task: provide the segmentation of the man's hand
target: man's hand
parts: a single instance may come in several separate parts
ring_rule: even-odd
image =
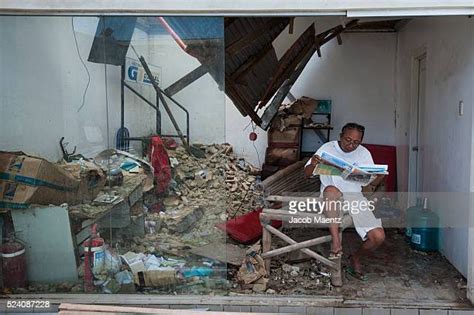
[[[315,167],[322,161],[320,157],[318,155],[314,155],[311,159],[311,161],[309,165],[304,168],[304,173],[306,177],[306,178],[310,178]]]
[[[313,155],[313,157],[311,159],[311,165],[315,167],[318,164],[322,162],[322,161],[321,157],[317,155]]]

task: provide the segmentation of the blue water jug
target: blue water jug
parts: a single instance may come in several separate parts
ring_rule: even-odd
[[[439,218],[436,213],[435,213],[428,208],[428,199],[424,197],[422,209],[413,218],[412,232],[410,245],[413,249],[426,252],[438,251],[439,223]]]
[[[405,235],[405,239],[407,243],[411,242],[413,224],[415,219],[422,210],[422,202],[421,198],[417,198],[416,201],[416,205],[411,207],[407,208],[406,213],[406,220]]]

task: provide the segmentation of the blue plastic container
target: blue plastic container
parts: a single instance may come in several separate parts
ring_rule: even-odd
[[[421,198],[417,198],[416,203],[416,205],[411,207],[407,208],[406,213],[406,221],[405,236],[405,240],[409,243],[411,242],[412,232],[412,228],[416,218],[422,210],[422,202]]]
[[[435,213],[429,209],[427,205],[428,201],[426,197],[423,202],[423,208],[418,212],[416,212],[416,216],[413,217],[413,224],[411,228],[412,233],[411,238],[410,244],[413,249],[425,252],[429,252],[438,251],[439,225],[439,218],[436,213]]]

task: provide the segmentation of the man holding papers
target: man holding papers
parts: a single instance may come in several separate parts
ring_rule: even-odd
[[[305,166],[305,175],[309,177],[315,175],[319,175],[321,183],[321,194],[326,202],[324,210],[326,217],[334,218],[340,216],[340,204],[328,201],[338,201],[350,202],[350,212],[357,232],[364,242],[360,248],[350,256],[351,266],[346,269],[349,274],[361,280],[367,280],[361,269],[361,258],[369,254],[384,242],[385,236],[380,219],[375,218],[372,207],[364,208],[358,206],[368,202],[362,193],[362,187],[382,174],[387,174],[385,165],[375,165],[369,151],[361,145],[365,130],[364,126],[354,123],[348,123],[343,127],[338,141],[333,141],[323,144]],[[339,235],[339,224],[331,224],[329,228],[332,238],[331,252],[329,258],[338,258],[342,256],[342,247]],[[342,210],[347,211],[344,207]]]

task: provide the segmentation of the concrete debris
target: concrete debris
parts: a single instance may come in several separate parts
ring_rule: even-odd
[[[164,249],[167,254],[182,254],[186,246],[193,247],[214,243],[226,244],[226,235],[214,226],[235,216],[244,214],[264,205],[262,191],[256,189],[259,170],[244,160],[236,158],[232,152],[232,148],[229,144],[216,145],[199,145],[199,149],[205,152],[206,157],[202,159],[197,159],[189,155],[183,147],[178,147],[174,150],[168,150],[170,160],[173,165],[170,189],[165,196],[157,196],[151,192],[143,196],[147,211],[145,221],[147,237],[141,240],[140,243],[148,242],[152,244],[161,240],[167,240],[161,244],[160,250]],[[171,244],[165,245],[171,239],[180,243],[178,247]]]
[[[182,209],[170,211],[171,212],[165,212],[162,218],[166,223],[168,229],[174,233],[182,233],[187,231],[202,218],[204,214],[204,210],[200,207],[194,208],[183,207]]]

